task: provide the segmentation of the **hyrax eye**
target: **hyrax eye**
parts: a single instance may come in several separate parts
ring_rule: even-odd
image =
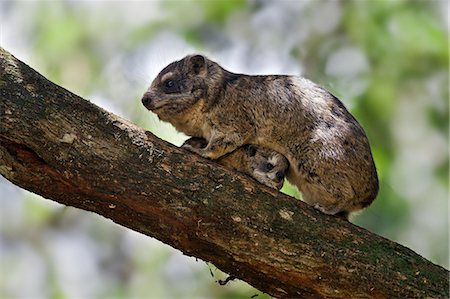
[[[163,80],[162,86],[163,86],[162,88],[164,92],[169,94],[172,93],[176,93],[180,91],[179,84],[179,82],[173,79],[168,79],[164,81]]]
[[[266,163],[264,166],[265,170],[268,171],[272,170],[274,167],[274,165],[270,163]]]
[[[279,182],[280,181],[284,179],[284,173],[279,171],[276,173],[276,178]]]
[[[175,82],[172,80],[166,80],[164,84],[166,88],[170,89],[174,87],[175,86]]]

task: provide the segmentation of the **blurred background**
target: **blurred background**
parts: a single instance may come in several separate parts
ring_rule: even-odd
[[[151,81],[165,65],[190,53],[204,53],[230,71],[254,74],[283,74],[302,75],[322,85],[342,100],[363,126],[370,140],[381,183],[378,199],[366,210],[352,218],[353,223],[404,245],[437,264],[449,268],[448,196],[449,178],[449,95],[448,1],[383,1],[367,0],[345,1],[229,1],[32,1],[0,1],[0,45],[52,81],[114,113],[132,121],[178,146],[187,138],[143,108],[139,100]],[[238,280],[221,287],[216,280],[227,277],[212,265],[183,255],[178,251],[154,239],[135,233],[93,213],[65,207],[18,188],[0,176],[0,298],[232,298],[269,297]],[[292,187],[286,186],[283,191],[298,197]]]

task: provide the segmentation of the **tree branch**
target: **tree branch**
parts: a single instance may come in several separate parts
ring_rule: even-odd
[[[150,133],[110,113],[50,82],[0,47],[0,173],[14,184],[57,202],[97,213],[131,229],[156,238],[180,250],[184,253],[213,263],[222,270],[275,297],[322,298],[326,297],[349,298],[373,297],[380,298],[448,298],[448,271],[430,262],[408,249],[342,220],[322,214],[302,202],[261,185],[249,178],[162,141]]]

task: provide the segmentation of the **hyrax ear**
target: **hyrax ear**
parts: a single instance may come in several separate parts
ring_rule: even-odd
[[[206,59],[204,56],[200,55],[194,55],[189,58],[189,66],[193,73],[197,75],[206,75],[207,71],[207,66]]]
[[[247,148],[247,155],[251,157],[255,156],[257,151],[257,148],[256,147],[252,145],[248,145]]]

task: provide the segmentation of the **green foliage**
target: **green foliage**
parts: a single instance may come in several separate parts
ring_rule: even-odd
[[[200,2],[204,10],[206,22],[224,24],[227,19],[236,11],[245,8],[246,4],[246,0],[229,0],[207,1],[204,0]]]

